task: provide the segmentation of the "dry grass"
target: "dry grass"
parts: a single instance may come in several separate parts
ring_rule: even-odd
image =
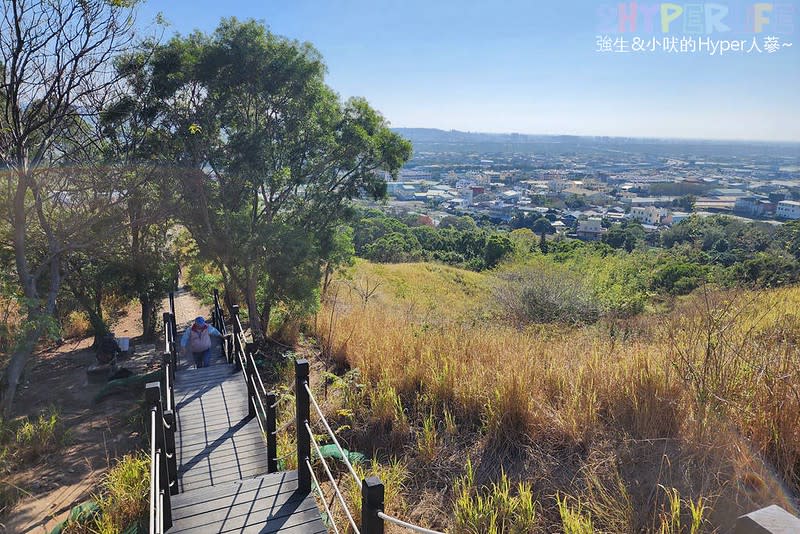
[[[316,319],[317,336],[336,369],[358,369],[363,393],[343,395],[342,407],[353,421],[352,440],[379,455],[404,455],[411,469],[408,502],[416,495],[442,490],[440,508],[451,508],[457,497],[450,489],[468,457],[473,459],[477,486],[500,482],[503,467],[513,483],[529,482],[542,510],[537,522],[546,532],[574,520],[580,532],[580,518],[587,513],[598,531],[660,531],[667,498],[659,484],[682,494],[684,526],[691,524],[691,506],[703,505],[703,529],[728,527],[735,514],[768,503],[790,504],[778,487],[784,482],[795,493],[800,487],[800,348],[799,288],[757,294],[701,292],[681,301],[672,312],[641,317],[625,324],[601,323],[587,327],[532,326],[522,330],[498,321],[491,312],[491,276],[428,264],[376,265],[360,263],[349,280],[339,282]],[[777,481],[770,478],[762,457],[781,474]],[[430,465],[434,457],[444,467],[439,471]],[[441,431],[445,426],[454,430],[454,438]],[[460,462],[445,460],[461,454]]]
[[[62,336],[66,339],[71,339],[75,338],[80,339],[84,338],[91,334],[92,330],[91,324],[86,313],[81,311],[71,311],[64,320],[62,328]]]

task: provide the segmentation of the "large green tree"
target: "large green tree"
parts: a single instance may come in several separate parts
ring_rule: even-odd
[[[199,34],[175,38],[154,55],[156,83],[184,105],[173,121],[173,133],[182,143],[183,174],[184,218],[203,254],[214,260],[227,281],[244,295],[253,332],[258,338],[266,333],[272,308],[278,301],[313,300],[327,254],[332,251],[333,234],[347,211],[348,200],[363,194],[378,197],[385,195],[385,182],[378,171],[396,172],[410,156],[411,144],[390,131],[384,118],[359,97],[343,102],[324,82],[325,66],[318,52],[309,44],[296,42],[271,34],[260,22],[226,19],[211,36]]]

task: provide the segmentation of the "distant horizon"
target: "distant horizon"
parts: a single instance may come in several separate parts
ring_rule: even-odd
[[[141,5],[141,25],[160,17],[170,22],[167,33],[213,32],[224,17],[261,20],[274,34],[314,45],[327,65],[326,83],[343,98],[364,97],[393,124],[484,132],[535,131],[545,135],[800,143],[800,97],[800,0],[785,0],[781,5],[794,10],[759,13],[759,29],[744,27],[738,18],[752,0],[721,0],[731,11],[724,28],[716,24],[710,34],[692,27],[689,19],[673,20],[667,31],[648,25],[643,9],[635,24],[594,0],[563,2],[444,0],[433,2],[418,0],[353,0],[346,2],[229,0],[223,3],[207,0],[149,1]]]
[[[758,144],[787,145],[797,145],[800,149],[800,139],[773,140],[769,139],[711,138],[683,137],[664,137],[641,135],[613,135],[591,134],[559,133],[533,133],[509,130],[505,131],[471,130],[466,130],[455,128],[432,127],[422,126],[397,126],[391,123],[390,128],[394,130],[428,130],[448,133],[452,132],[464,134],[487,135],[514,135],[534,137],[567,137],[588,138],[629,139],[652,141],[689,141],[709,143],[727,143]]]

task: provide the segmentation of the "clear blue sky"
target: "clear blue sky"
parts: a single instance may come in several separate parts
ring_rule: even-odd
[[[615,39],[598,9],[607,4],[616,9],[617,2],[537,0],[150,0],[140,9],[140,25],[161,12],[170,24],[167,32],[213,31],[221,17],[253,18],[264,22],[275,33],[314,44],[322,53],[328,66],[328,83],[344,97],[364,96],[397,127],[426,127],[491,132],[800,141],[800,0],[782,1],[780,27],[775,13],[765,13],[771,20],[757,36],[737,26],[748,2],[716,0],[732,11],[724,20],[732,30],[707,36],[695,36],[683,31],[686,15],[675,20],[667,37],[693,36],[722,40],[746,40],[748,49],[754,35],[763,49],[763,37],[777,35],[782,43],[793,43],[771,54],[732,52],[723,55],[653,52],[597,52],[596,37],[604,33]],[[628,47],[633,36],[663,40],[658,17],[655,33],[647,30],[641,13],[636,33],[624,35]],[[795,12],[787,17],[787,7]]]

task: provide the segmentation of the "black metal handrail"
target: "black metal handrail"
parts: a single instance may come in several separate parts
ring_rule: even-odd
[[[150,496],[149,505],[150,509],[148,531],[152,534],[161,534],[172,526],[171,497],[179,492],[177,477],[177,459],[175,441],[176,420],[175,415],[174,383],[177,364],[177,334],[174,310],[174,296],[170,294],[170,311],[163,314],[165,342],[165,350],[161,357],[159,381],[146,384],[145,393],[145,400],[150,412]]]
[[[175,441],[175,419],[173,410],[163,410],[161,385],[158,381],[146,384],[145,399],[149,407],[150,417],[150,520],[148,529],[151,534],[161,534],[172,527],[172,519],[171,496],[178,493],[177,473],[177,463]]]
[[[312,447],[324,470],[333,487],[336,497],[353,531],[357,534],[383,534],[386,522],[423,534],[444,534],[406,522],[384,513],[384,485],[378,477],[360,478],[331,428],[310,387],[310,368],[308,360],[300,359],[295,362],[295,421],[297,440],[298,492],[309,494],[313,490],[317,492],[330,519],[333,530],[338,534],[340,529],[334,523],[330,508],[312,467]],[[268,462],[268,473],[277,472],[277,436],[276,425],[277,394],[267,390],[258,372],[253,354],[254,343],[247,341],[239,315],[239,306],[233,304],[230,309],[231,328],[229,362],[241,368],[248,393],[248,412],[250,417],[255,417],[267,442]],[[361,491],[362,501],[360,526],[353,516],[312,431],[310,415],[312,405],[321,425],[337,449],[350,474]],[[216,290],[213,320],[218,321],[220,333],[227,333]]]
[[[262,434],[266,438],[267,454],[267,469],[268,473],[278,472],[277,441],[277,393],[267,390],[257,369],[253,353],[254,343],[247,341],[240,319],[238,304],[230,307],[230,313],[233,332],[230,336],[230,352],[228,361],[234,364],[243,371],[243,377],[247,388],[248,410],[248,417],[256,419]],[[216,315],[221,318],[221,311]]]

